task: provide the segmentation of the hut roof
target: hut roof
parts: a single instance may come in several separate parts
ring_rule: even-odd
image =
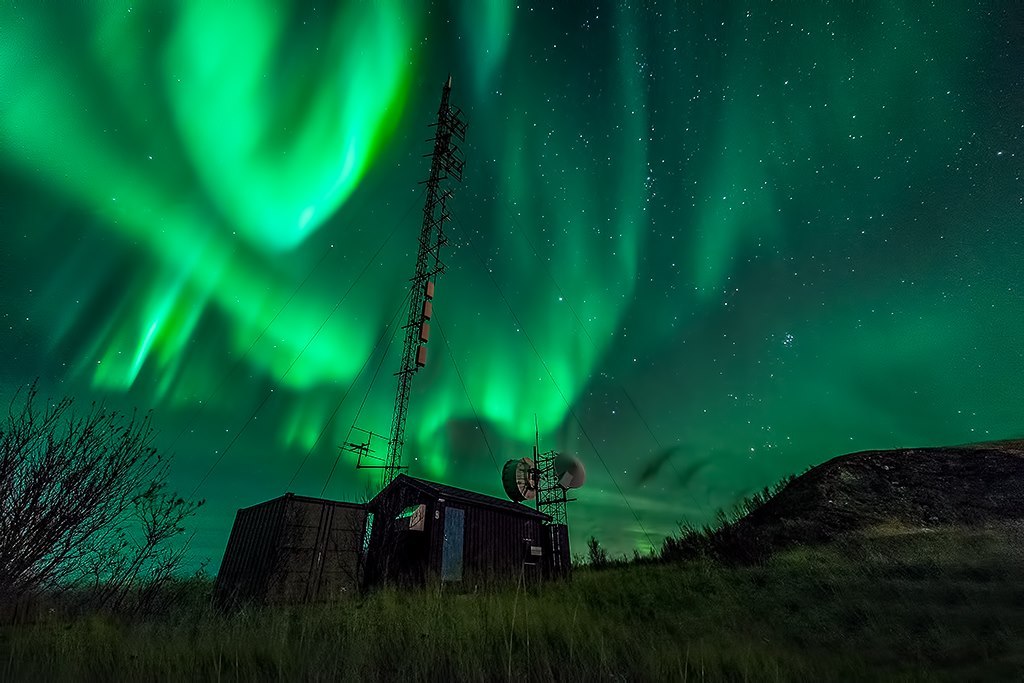
[[[370,501],[369,506],[375,507],[379,499],[384,493],[397,486],[409,486],[435,497],[458,501],[471,505],[486,507],[508,513],[549,521],[550,517],[534,509],[518,503],[450,486],[413,477],[400,473],[394,480]]]
[[[339,501],[316,497],[305,496],[288,492],[280,496],[260,502],[244,508],[240,508],[240,510],[246,510],[276,503],[281,500],[288,500],[296,502],[326,504],[339,507],[356,508],[366,508],[365,504],[343,501]]]

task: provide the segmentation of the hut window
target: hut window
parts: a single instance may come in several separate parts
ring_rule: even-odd
[[[402,521],[398,528],[414,531],[423,531],[426,515],[426,504],[420,504],[406,507],[400,514],[396,516],[396,520]]]

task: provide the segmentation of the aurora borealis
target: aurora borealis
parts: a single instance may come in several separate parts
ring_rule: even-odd
[[[0,302],[3,394],[39,376],[45,392],[154,410],[163,446],[174,454],[174,484],[188,493],[223,454],[197,494],[206,498],[195,553],[219,561],[235,510],[285,492],[320,495],[376,366],[373,345],[401,303],[413,265],[432,118],[444,78],[453,73],[453,99],[468,119],[465,180],[453,199],[447,274],[438,282],[435,310],[467,389],[437,334],[414,387],[406,451],[412,474],[500,496],[500,479],[472,414],[477,410],[497,462],[529,454],[536,415],[543,446],[573,451],[588,464],[589,481],[569,510],[574,550],[593,533],[615,552],[648,546],[616,483],[656,544],[680,520],[702,521],[750,491],[838,454],[863,449],[947,444],[1024,436],[1020,386],[1024,386],[1024,47],[1024,11],[1016,3],[783,3],[778,7],[683,3],[534,5],[493,0],[441,3],[367,3],[127,3],[4,4],[0,11]],[[357,424],[388,432],[399,348],[394,344]],[[353,500],[371,489],[376,475],[353,470],[354,456],[345,453],[324,495]]]

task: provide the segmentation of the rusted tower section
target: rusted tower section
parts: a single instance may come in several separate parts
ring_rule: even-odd
[[[450,74],[443,88],[432,140],[434,144],[430,172],[426,182],[426,195],[416,261],[415,273],[411,280],[411,293],[400,369],[397,373],[398,381],[387,457],[383,466],[382,489],[390,484],[403,469],[402,456],[412,380],[416,372],[425,365],[435,280],[446,270],[439,253],[445,243],[444,224],[450,217],[446,205],[453,192],[449,187],[452,180],[461,182],[465,162],[457,145],[465,139],[466,126],[460,109],[449,104],[452,81]]]

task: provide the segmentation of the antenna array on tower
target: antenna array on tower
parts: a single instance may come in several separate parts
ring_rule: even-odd
[[[453,192],[442,187],[449,179],[461,182],[464,163],[457,142],[465,139],[466,126],[460,109],[452,107],[449,102],[452,80],[450,75],[443,88],[433,139],[434,146],[429,177],[426,181],[426,194],[415,271],[411,281],[411,294],[401,366],[397,373],[398,381],[391,430],[383,473],[382,488],[390,484],[402,469],[402,456],[412,377],[426,363],[429,334],[429,321],[432,314],[435,281],[446,269],[440,258],[440,249],[447,241],[444,232],[444,224],[450,217],[446,205]]]

